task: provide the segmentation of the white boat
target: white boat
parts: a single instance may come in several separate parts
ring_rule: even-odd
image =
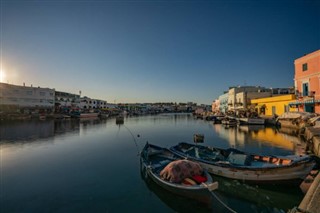
[[[238,122],[239,120],[240,124],[253,125],[264,125],[265,123],[265,119],[261,118],[238,118]]]
[[[80,116],[78,117],[83,118],[95,118],[99,116],[99,113],[80,113]]]
[[[237,120],[233,118],[227,117],[225,117],[221,122],[223,125],[228,126],[236,126],[237,124]]]
[[[86,112],[78,111],[74,111],[70,112],[70,116],[74,118],[96,118],[98,117],[100,113],[99,112],[95,112],[92,110]]]
[[[182,142],[177,145],[170,148],[170,150],[184,158],[198,162],[204,169],[208,170],[208,172],[218,176],[250,182],[279,184],[280,183],[301,183],[302,181],[309,173],[315,165],[315,163],[311,157],[307,155],[303,156],[296,155],[288,156],[275,156],[261,155],[246,153],[236,149],[231,148],[227,149],[223,149],[186,143]]]

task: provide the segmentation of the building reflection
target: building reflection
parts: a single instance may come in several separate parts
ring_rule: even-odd
[[[0,126],[0,143],[26,142],[30,142],[34,141],[38,139],[44,139],[53,137],[56,135],[66,134],[70,133],[75,134],[80,134],[80,129],[85,130],[92,128],[96,128],[100,125],[102,129],[106,126],[101,124],[106,124],[107,120],[102,120],[98,119],[80,119],[58,120],[47,120],[41,121],[37,120],[21,121],[9,121],[7,122],[1,121]]]
[[[256,132],[251,132],[249,133],[252,139],[255,140],[263,142],[261,143],[266,143],[271,144],[274,146],[280,147],[284,148],[288,150],[294,150],[294,145],[291,141],[286,138],[284,134],[279,133],[276,129],[270,128],[265,128],[261,130]]]
[[[80,126],[80,124],[78,120],[71,120],[71,119],[69,120],[53,121],[54,125],[54,135],[61,134],[65,134],[71,132],[75,133],[79,132]]]
[[[66,134],[70,133],[75,134],[79,134],[81,128],[86,129],[95,127],[97,124],[106,123],[106,120],[95,119],[77,120],[72,119],[68,120],[50,120],[40,121],[36,120],[32,121],[27,121],[1,122],[0,127],[0,143],[26,142],[30,142],[35,141],[39,139],[45,139],[53,137],[56,135]]]
[[[295,134],[292,130],[284,129],[277,129],[269,127],[265,127],[260,125],[256,126],[257,125],[243,125],[232,127],[227,128],[223,125],[217,124],[213,126],[214,131],[222,138],[228,141],[229,146],[232,147],[242,149],[246,144],[251,143],[256,143],[262,146],[263,145],[278,147],[286,150],[290,150],[295,152],[295,154],[305,154],[305,145]]]
[[[54,136],[54,132],[55,128],[54,121],[25,121],[3,122],[2,120],[1,124],[0,133],[1,133],[0,142],[14,142],[19,141],[17,142],[26,141],[33,141],[37,139],[52,137]]]
[[[227,127],[223,125],[217,124],[219,125],[213,125],[213,129],[215,130],[219,137],[220,137],[228,141],[230,147],[231,147],[235,148],[239,146],[243,146],[245,142],[245,134],[241,134],[241,132],[238,132],[238,131],[237,127]]]

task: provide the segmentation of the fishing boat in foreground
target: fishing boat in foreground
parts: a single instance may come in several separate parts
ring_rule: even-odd
[[[212,198],[211,191],[212,191],[218,188],[218,183],[213,181],[209,173],[202,169],[199,164],[191,161],[185,160],[181,158],[177,155],[172,152],[168,149],[147,143],[146,144],[142,151],[140,161],[141,159],[141,167],[145,174],[157,184],[163,188],[173,193],[190,198],[194,199],[201,202],[208,204],[212,204]]]
[[[170,150],[180,156],[199,163],[200,165],[210,173],[220,176],[244,181],[260,183],[270,183],[274,184],[285,183],[301,183],[304,178],[305,178],[315,165],[315,163],[309,155],[303,156],[292,155],[286,156],[265,156],[243,152],[239,150],[231,148],[227,149],[223,149],[186,143],[182,142],[177,145],[170,148]]]

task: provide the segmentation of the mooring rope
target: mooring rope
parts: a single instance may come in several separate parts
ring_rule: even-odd
[[[129,128],[125,125],[123,125],[128,131],[131,135],[135,144],[135,145],[137,149],[137,155],[140,155],[140,148],[133,134]],[[139,138],[139,135],[138,136]]]
[[[238,213],[236,211],[232,209],[228,206],[226,205],[228,204],[226,204],[212,191],[210,191],[213,196],[227,209],[231,212],[234,213]]]

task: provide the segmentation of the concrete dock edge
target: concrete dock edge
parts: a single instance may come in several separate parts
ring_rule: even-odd
[[[313,213],[320,213],[320,173],[318,173],[312,184],[306,194],[304,198],[300,204],[298,208],[300,211],[297,212],[306,213],[304,212]]]

